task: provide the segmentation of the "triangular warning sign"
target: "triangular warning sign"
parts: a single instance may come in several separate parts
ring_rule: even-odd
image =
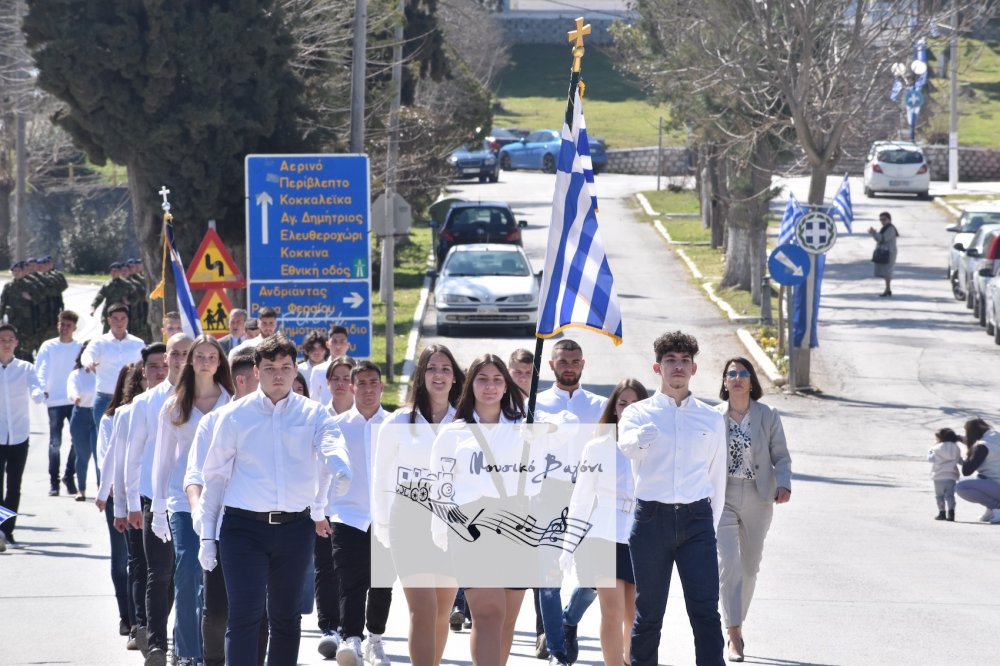
[[[187,272],[187,278],[190,286],[195,289],[234,288],[241,288],[245,286],[245,279],[236,266],[235,262],[223,243],[217,232],[213,229],[209,229],[189,265]]]
[[[211,335],[217,338],[222,337],[229,333],[228,324],[228,318],[233,306],[230,300],[222,289],[212,289],[205,294],[197,308],[201,325],[202,332],[207,335]]]

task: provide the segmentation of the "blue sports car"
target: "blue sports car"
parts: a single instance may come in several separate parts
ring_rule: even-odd
[[[505,170],[524,169],[537,169],[554,174],[562,140],[559,131],[545,129],[532,132],[526,137],[502,147],[499,154],[501,168]],[[604,144],[600,139],[588,138],[594,174],[599,173],[607,164],[607,156]]]
[[[499,176],[499,164],[495,153],[487,140],[482,140],[463,145],[449,155],[448,162],[452,169],[455,177],[459,179],[478,178],[479,182],[498,182]]]

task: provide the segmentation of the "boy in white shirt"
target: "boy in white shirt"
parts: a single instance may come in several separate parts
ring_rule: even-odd
[[[60,469],[60,451],[64,425],[72,415],[73,405],[67,394],[67,382],[83,343],[73,340],[79,316],[73,311],[62,311],[58,318],[58,337],[44,341],[40,347],[35,361],[36,374],[45,394],[49,421],[49,469],[50,483],[49,496],[59,495]],[[76,494],[78,490],[75,481],[76,462],[74,449],[70,447],[62,480],[69,494]]]

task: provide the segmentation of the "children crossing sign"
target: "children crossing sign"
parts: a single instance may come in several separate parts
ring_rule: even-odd
[[[214,289],[207,292],[202,299],[197,308],[203,333],[219,338],[229,333],[228,322],[229,315],[233,308],[230,300],[222,289]]]

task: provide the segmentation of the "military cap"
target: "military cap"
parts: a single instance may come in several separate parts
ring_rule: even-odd
[[[47,255],[38,260],[42,263],[48,263],[52,261],[53,261],[52,255]]]
[[[25,264],[31,264],[38,263],[38,259],[37,259],[33,257],[28,257],[22,262]]]
[[[24,268],[25,264],[25,262],[23,261],[19,261],[14,263],[11,267],[12,270],[17,269]]]
[[[112,270],[122,268],[122,264],[120,262],[114,261],[116,262],[111,263],[109,268]]]

